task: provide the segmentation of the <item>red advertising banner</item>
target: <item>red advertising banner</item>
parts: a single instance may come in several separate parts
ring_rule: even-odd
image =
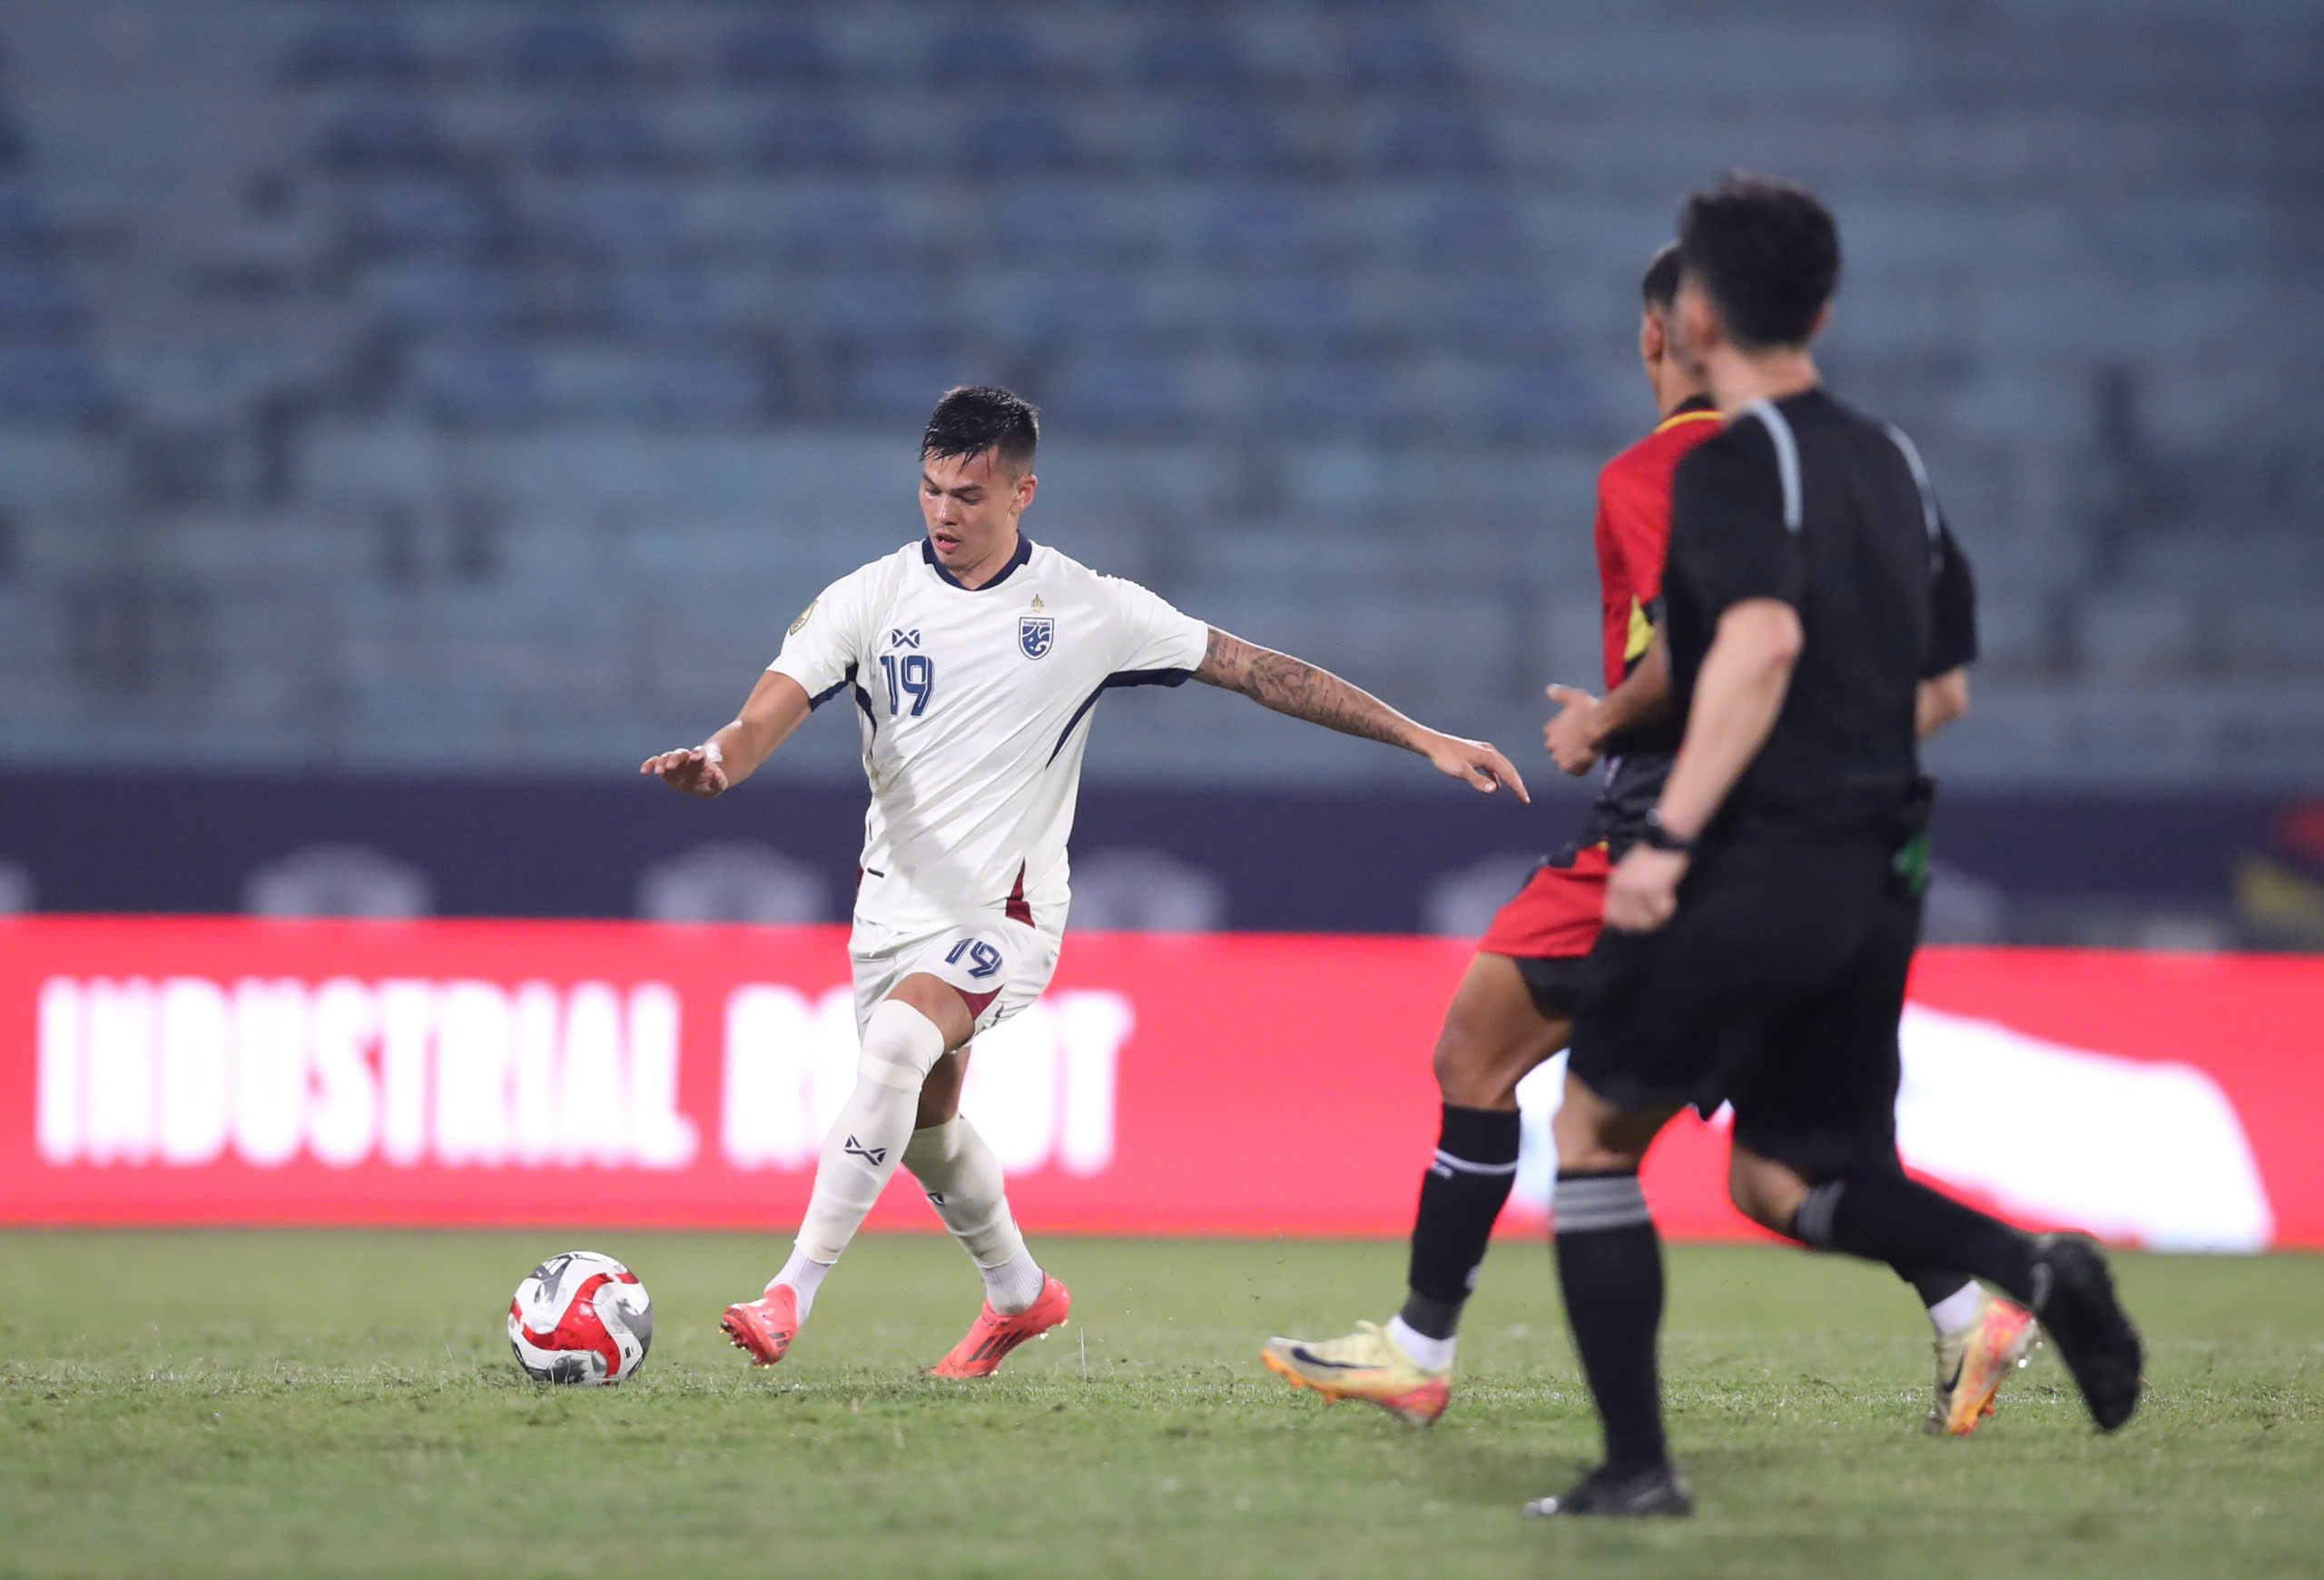
[[[854,1078],[854,1032],[843,930],[485,922],[366,923],[28,917],[0,921],[0,1221],[24,1223],[561,1224],[782,1228],[798,1220],[823,1131]],[[1076,934],[1048,996],[976,1046],[964,1104],[1009,1170],[1018,1215],[1031,1231],[1402,1234],[1436,1122],[1428,1052],[1467,950],[1434,940],[1264,935],[1183,937]],[[2229,1249],[2324,1245],[2324,1159],[2305,1136],[2324,1098],[2314,1027],[2324,1021],[2324,960],[1936,949],[1923,957],[1907,1020],[1899,1141],[1912,1167],[2024,1222],[2079,1224],[2126,1243]],[[1648,1190],[1668,1232],[1694,1239],[1752,1233],[1725,1203],[1723,1125],[1674,1124],[1649,1163]],[[1525,1156],[1512,1224],[1539,1227],[1553,1168],[1547,1128],[1560,1078],[1555,1064],[1527,1082]],[[917,1193],[900,1184],[880,1205],[875,1226],[935,1228]]]

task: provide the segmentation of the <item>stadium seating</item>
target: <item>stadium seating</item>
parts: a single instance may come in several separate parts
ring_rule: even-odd
[[[2198,687],[2253,730],[2322,664],[2323,493],[2298,397],[2324,341],[2306,298],[2324,133],[2295,64],[2324,42],[2312,9],[2124,0],[2154,26],[2105,29],[2043,0],[2004,0],[1973,15],[1829,3],[1748,20],[1505,0],[1430,6],[1309,0],[768,8],[728,0],[515,5],[454,0],[118,0],[145,32],[51,5],[0,15],[0,506],[20,541],[9,606],[162,574],[187,596],[75,637],[53,620],[0,644],[0,682],[30,718],[163,711],[89,645],[153,643],[153,621],[177,620],[207,657],[165,695],[172,743],[230,740],[285,763],[409,755],[491,768],[541,674],[591,672],[604,683],[554,692],[565,721],[527,738],[558,767],[590,768],[607,740],[659,739],[734,687],[602,638],[693,589],[751,627],[709,650],[743,677],[817,580],[911,533],[909,438],[944,384],[1007,380],[1046,405],[1051,439],[1035,535],[1151,579],[1191,608],[1312,640],[1413,711],[1529,744],[1544,672],[1588,680],[1590,477],[1649,418],[1634,362],[1631,282],[1688,183],[1738,162],[1798,173],[1840,208],[1850,259],[1829,360],[1850,393],[1913,430],[1984,575],[1993,726],[1947,748],[1953,772],[2018,772],[2051,718],[2089,720],[2150,682]],[[1334,748],[1271,733],[1219,758],[1295,775]],[[1098,763],[1131,772],[1186,751],[1171,729],[1098,736]],[[2076,725],[2091,747],[2059,770],[2110,775],[2137,732]],[[440,538],[459,519],[498,547],[448,582]],[[94,569],[50,546],[86,542],[94,510],[127,522]],[[2207,709],[2181,709],[2171,760],[2207,764]],[[807,756],[843,764],[851,744],[819,730]],[[39,731],[8,727],[0,752],[38,756]],[[312,612],[269,622],[252,588]],[[2281,750],[2324,772],[2324,741]],[[653,576],[622,556],[658,540]]]

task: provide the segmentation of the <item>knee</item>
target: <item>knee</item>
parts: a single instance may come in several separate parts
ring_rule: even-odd
[[[1440,1031],[1432,1057],[1433,1072],[1443,1101],[1457,1106],[1473,1107],[1485,1105],[1478,1101],[1480,1082],[1476,1071],[1476,1043],[1457,1015],[1450,1015]]]
[[[1636,1170],[1642,1161],[1644,1147],[1633,1145],[1617,1124],[1610,1122],[1613,1116],[1590,1111],[1569,1100],[1551,1121],[1559,1170],[1600,1172]]]
[[[1556,1154],[1560,1171],[1609,1172],[1637,1170],[1642,1162],[1642,1152],[1618,1145],[1613,1139],[1596,1131],[1578,1128],[1556,1134]]]
[[[946,1054],[946,1034],[919,1009],[896,998],[879,1003],[863,1025],[857,1071],[861,1080],[918,1093],[931,1071]]]
[[[1456,1006],[1441,1029],[1432,1059],[1433,1075],[1443,1101],[1452,1106],[1488,1110],[1507,1110],[1516,1107],[1516,1086],[1524,1071],[1517,1067],[1521,1062],[1470,1022]]]
[[[1676,1105],[1657,1104],[1626,1110],[1602,1097],[1569,1067],[1561,1102],[1551,1126],[1560,1171],[1636,1171],[1665,1123],[1677,1111]]]

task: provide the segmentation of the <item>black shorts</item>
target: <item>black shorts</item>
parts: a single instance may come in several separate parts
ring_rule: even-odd
[[[1574,957],[1510,956],[1521,974],[1535,1009],[1546,1022],[1571,1021],[1577,1014],[1590,968],[1589,955]]]
[[[1862,836],[1823,843],[1768,843],[1705,850],[1681,887],[1677,914],[1656,933],[1606,933],[1596,952],[1574,1034],[1570,1071],[1602,1098],[1625,1109],[1728,1100],[1735,1109],[1734,1141],[1788,1165],[1813,1181],[1860,1168],[1893,1166],[1900,1062],[1897,1034],[1909,968],[1919,933],[1920,903],[1895,886],[1891,843]]]

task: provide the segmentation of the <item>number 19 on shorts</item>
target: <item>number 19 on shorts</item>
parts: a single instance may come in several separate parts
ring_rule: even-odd
[[[968,974],[978,981],[995,975],[1004,963],[1000,953],[990,944],[980,940],[963,939],[954,945],[945,958],[948,964],[960,964],[965,957],[971,963]]]

